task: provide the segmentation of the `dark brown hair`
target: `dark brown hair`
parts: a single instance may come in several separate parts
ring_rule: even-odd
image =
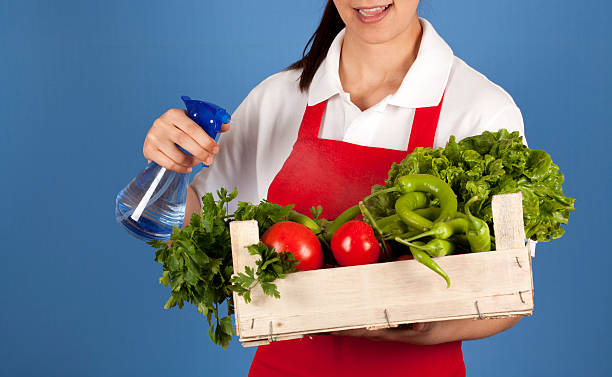
[[[345,26],[332,0],[328,0],[319,25],[314,33],[308,41],[303,51],[302,58],[291,65],[287,69],[303,69],[299,81],[299,86],[300,90],[304,91],[308,89],[317,70],[326,56],[329,48],[336,36]]]

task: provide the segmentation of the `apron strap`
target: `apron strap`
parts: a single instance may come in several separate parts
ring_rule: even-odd
[[[303,139],[314,139],[318,138],[319,130],[321,125],[327,102],[328,101],[324,101],[312,106],[307,106],[305,111],[301,125],[298,132],[298,140]]]
[[[444,97],[444,92],[438,105],[430,107],[416,109],[413,121],[407,153],[411,153],[416,147],[423,146],[433,146],[435,134]]]

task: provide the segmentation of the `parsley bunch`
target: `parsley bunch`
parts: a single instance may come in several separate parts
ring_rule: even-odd
[[[159,281],[165,286],[170,286],[171,295],[163,308],[168,309],[177,306],[181,309],[187,301],[208,319],[210,338],[214,343],[226,348],[235,333],[231,317],[234,311],[233,291],[244,297],[246,302],[250,301],[250,290],[260,283],[265,294],[280,297],[276,287],[272,282],[277,278],[282,278],[292,271],[297,263],[290,253],[278,253],[262,244],[249,247],[250,254],[262,256],[257,263],[257,271],[248,267],[245,273],[240,273],[232,279],[233,269],[229,224],[232,220],[258,220],[260,235],[275,223],[287,218],[293,206],[283,207],[263,200],[259,205],[242,202],[238,202],[238,209],[233,214],[229,214],[229,203],[237,197],[237,188],[230,193],[223,187],[216,192],[219,199],[215,200],[212,193],[208,193],[203,196],[201,213],[192,215],[190,224],[182,229],[174,228],[169,244],[160,240],[148,243],[156,249],[155,260],[163,266],[163,274]],[[227,315],[223,316],[220,309],[224,303],[227,307]]]

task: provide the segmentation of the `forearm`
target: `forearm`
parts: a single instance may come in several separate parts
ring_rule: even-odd
[[[201,209],[200,208],[200,202],[197,195],[193,189],[189,186],[187,194],[184,222],[182,228],[186,227],[190,224],[192,213],[199,213]]]
[[[474,340],[488,337],[507,330],[520,321],[521,317],[509,317],[505,318],[476,320],[468,319],[452,320],[429,324],[424,324],[431,327],[422,331],[408,330],[404,332],[399,328],[398,341],[402,341],[414,344],[425,345],[429,345],[462,340]]]
[[[413,324],[401,325],[397,328],[374,330],[361,329],[332,332],[332,335],[364,337],[374,340],[381,341],[392,341],[408,343],[420,345],[432,345],[454,341],[479,339],[487,337],[509,329],[517,323],[521,317],[507,317],[509,318],[476,320],[470,319],[465,319]]]

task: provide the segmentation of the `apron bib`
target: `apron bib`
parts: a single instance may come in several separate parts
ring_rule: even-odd
[[[416,109],[407,151],[361,146],[341,141],[319,139],[318,134],[327,102],[307,107],[292,152],[269,187],[267,200],[282,205],[295,204],[295,211],[309,215],[311,206],[323,205],[323,217],[332,219],[370,193],[372,184],[384,184],[391,163],[400,161],[416,147],[432,147],[443,98],[437,106]],[[380,342],[359,338],[321,335],[294,340],[275,342],[258,348],[249,373],[249,377],[301,377],[416,376],[425,377],[466,376],[460,341],[431,346],[418,346],[396,342]]]

